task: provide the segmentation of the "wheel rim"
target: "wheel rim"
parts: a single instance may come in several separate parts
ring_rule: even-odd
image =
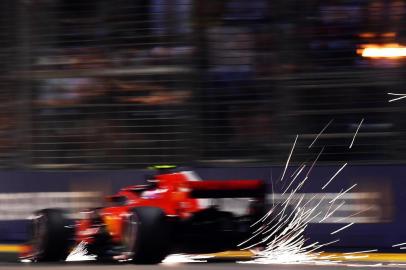
[[[139,222],[137,217],[133,212],[127,219],[124,237],[123,240],[125,248],[125,255],[129,258],[131,258],[135,252],[136,248],[137,237]]]

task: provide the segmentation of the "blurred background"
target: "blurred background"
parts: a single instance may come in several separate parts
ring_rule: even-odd
[[[0,167],[7,168],[49,169],[107,169],[140,168],[152,163],[220,165],[266,165],[283,163],[296,134],[300,134],[296,158],[304,160],[320,150],[321,146],[328,145],[320,161],[329,164],[339,161],[349,161],[362,164],[404,162],[406,158],[405,124],[405,104],[401,101],[389,103],[387,92],[405,92],[405,60],[401,57],[366,57],[361,54],[365,47],[402,46],[405,42],[406,2],[402,0],[306,0],[254,0],[204,0],[86,0],[2,0],[1,4],[0,35]],[[364,122],[354,148],[348,152],[348,146],[362,117]],[[335,119],[311,150],[307,147],[326,124]]]
[[[403,46],[406,42],[406,0],[400,0],[171,0],[1,0],[0,5],[0,190],[0,241],[15,241],[26,237],[21,221],[35,208],[58,205],[73,208],[93,206],[102,193],[111,192],[124,185],[138,183],[143,180],[143,172],[138,170],[152,164],[173,164],[193,167],[205,179],[260,178],[270,182],[280,175],[296,135],[300,135],[291,162],[294,167],[313,160],[324,146],[324,152],[318,159],[312,179],[305,192],[322,194],[329,191],[329,199],[358,182],[357,187],[341,199],[348,203],[338,215],[308,231],[312,236],[327,240],[330,232],[340,226],[334,223],[363,210],[363,215],[350,221],[356,223],[340,246],[378,246],[389,247],[399,239],[406,240],[404,211],[406,203],[403,179],[406,173],[406,103],[402,100],[390,103],[388,92],[406,93],[406,60]],[[350,165],[324,192],[319,189],[346,161]],[[359,127],[353,148],[348,148]],[[325,127],[317,142],[312,142]]]

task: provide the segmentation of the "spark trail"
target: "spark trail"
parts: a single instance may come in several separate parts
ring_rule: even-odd
[[[345,255],[361,254],[375,252],[379,251],[376,249],[370,249],[372,250],[367,250],[352,252],[342,253]]]
[[[392,245],[392,247],[396,247],[406,245],[406,242],[401,243]]]
[[[290,160],[293,153],[294,149],[295,148],[298,137],[298,135],[296,135],[295,140],[292,147],[289,155],[285,165],[284,170],[281,177],[280,181],[283,181],[286,171],[289,165]]]
[[[386,93],[389,95],[395,96],[399,96],[399,97],[388,100],[388,102],[392,102],[406,98],[406,94],[396,93]]]
[[[329,123],[321,130],[312,142],[308,147],[310,149],[317,140],[319,137],[327,128],[333,121],[335,119],[331,119]]]
[[[361,126],[364,120],[364,119],[363,117],[360,123],[357,128],[352,140],[350,145],[349,148],[350,149],[352,148],[356,137]]]
[[[337,233],[355,224],[353,223],[349,223],[351,224],[348,224],[335,231],[334,231],[329,234],[333,234],[332,235]]]
[[[330,179],[322,188],[323,191],[337,175],[346,167],[347,163],[345,163]]]
[[[343,192],[341,192],[337,195],[339,196],[337,196],[328,203],[332,203],[340,198],[345,194],[349,192],[351,190],[357,186],[357,184],[352,185],[350,188],[349,188]]]

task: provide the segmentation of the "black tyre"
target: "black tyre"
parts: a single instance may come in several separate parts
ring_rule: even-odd
[[[156,264],[161,262],[169,253],[169,242],[170,231],[168,227],[169,225],[167,221],[165,213],[161,209],[153,207],[139,207],[131,210],[125,222],[124,227],[123,243],[125,250],[125,254],[127,258],[132,259],[132,262],[138,264]]]
[[[36,212],[31,224],[31,235],[32,255],[32,259],[35,261],[48,261],[48,262],[65,260],[69,252],[71,234],[71,230],[68,227],[70,223],[66,215],[66,212],[60,209],[44,209]]]

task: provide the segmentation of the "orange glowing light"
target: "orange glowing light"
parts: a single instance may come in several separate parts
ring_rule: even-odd
[[[381,36],[385,38],[393,38],[397,36],[397,33],[393,32],[385,32],[387,33],[383,33]]]
[[[406,57],[406,47],[398,44],[397,43],[391,44],[387,43],[389,44],[384,44],[380,45],[376,44],[368,44],[362,45],[361,44],[360,49],[357,49],[357,53],[367,58],[397,58]]]
[[[385,32],[380,34],[378,33],[368,32],[364,32],[357,35],[361,38],[368,39],[379,37],[388,38],[394,38],[398,35],[397,34],[396,32]]]
[[[373,38],[377,35],[375,33],[365,32],[367,33],[362,33],[358,35],[362,38]]]

